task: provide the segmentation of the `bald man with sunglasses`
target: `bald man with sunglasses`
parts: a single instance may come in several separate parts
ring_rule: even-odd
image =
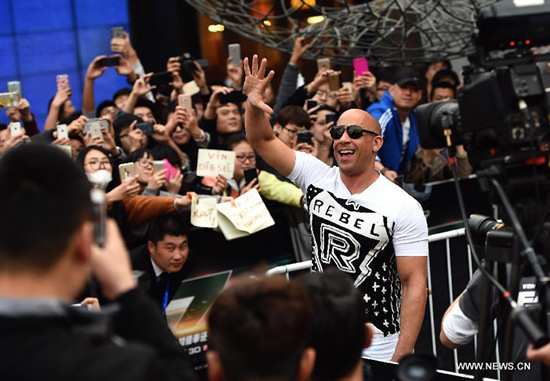
[[[421,206],[403,190],[384,177],[375,168],[375,158],[383,143],[380,125],[370,114],[358,109],[352,109],[343,113],[330,131],[338,167],[330,167],[313,156],[302,152],[292,150],[274,136],[266,114],[274,112],[264,101],[264,93],[275,72],[266,73],[267,59],[260,61],[255,54],[250,65],[248,57],[244,59],[245,79],[244,90],[248,97],[245,115],[245,128],[249,141],[267,163],[287,177],[303,190],[309,211],[313,244],[312,270],[322,272],[329,267],[336,267],[349,275],[362,293],[367,304],[365,319],[375,326],[372,344],[365,352],[368,357],[397,361],[404,355],[412,352],[423,320],[426,298],[428,238],[426,221]]]

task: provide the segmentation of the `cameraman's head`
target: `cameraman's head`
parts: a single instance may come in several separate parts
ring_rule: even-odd
[[[295,282],[288,282],[283,276],[269,278],[241,278],[234,282],[219,295],[210,310],[208,320],[210,349],[207,353],[209,380],[243,381],[262,380],[282,381],[308,379],[314,360],[314,351],[306,347],[313,314],[311,302],[304,289]]]
[[[0,163],[0,240],[0,287],[2,292],[16,296],[25,296],[25,293],[71,300],[78,295],[85,283],[89,273],[92,238],[90,187],[85,175],[66,153],[50,145],[28,144],[14,149],[4,154]]]
[[[308,292],[314,304],[314,321],[308,345],[316,351],[316,358],[315,365],[311,379],[316,381],[327,380],[354,379],[351,375],[361,372],[361,357],[363,349],[369,346],[372,333],[366,324],[364,311],[366,307],[361,294],[354,286],[349,277],[341,271],[332,268],[322,273],[311,273],[300,277],[298,281]]]

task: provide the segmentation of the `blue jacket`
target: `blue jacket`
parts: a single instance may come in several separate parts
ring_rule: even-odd
[[[398,113],[394,106],[394,101],[389,92],[390,91],[386,91],[379,102],[377,102],[368,107],[366,111],[378,120],[381,126],[384,140],[383,146],[378,153],[378,156],[385,167],[395,171],[400,175],[405,174],[409,163],[418,148],[419,138],[414,109],[409,113],[410,127],[410,133],[408,145],[403,158],[401,156],[403,149],[403,130]]]

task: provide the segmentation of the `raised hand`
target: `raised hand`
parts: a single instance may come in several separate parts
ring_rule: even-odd
[[[272,80],[274,76],[274,71],[272,70],[265,77],[265,73],[267,65],[267,59],[263,58],[259,66],[258,63],[258,55],[253,55],[252,64],[250,67],[248,56],[244,60],[244,70],[246,77],[243,89],[244,93],[248,96],[248,101],[251,106],[262,110],[269,114],[273,114],[273,109],[264,102],[265,90]]]

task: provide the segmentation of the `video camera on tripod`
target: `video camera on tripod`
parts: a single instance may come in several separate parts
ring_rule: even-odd
[[[486,152],[478,163],[480,169],[475,172],[483,190],[500,209],[501,216],[505,224],[501,226],[476,217],[470,220],[465,232],[474,253],[472,231],[483,236],[487,263],[479,266],[484,274],[498,289],[509,305],[510,315],[537,348],[548,342],[546,323],[545,293],[550,280],[532,246],[534,241],[547,234],[550,185],[549,153],[550,149],[550,97],[545,87],[542,73],[536,62],[550,61],[550,56],[533,54],[534,47],[550,44],[550,4],[546,2],[536,5],[521,6],[521,1],[500,1],[481,11],[477,21],[478,32],[474,37],[477,55],[469,57],[471,65],[464,70],[465,86],[458,91],[457,101],[446,101],[427,104],[416,108],[421,146],[426,149],[464,144],[469,152]],[[537,322],[514,301],[514,296],[491,276],[493,262],[519,265],[528,262],[537,280],[537,288],[543,312]],[[485,300],[481,305],[485,310],[481,315],[479,337],[484,338],[489,313],[487,300],[490,287],[484,287]],[[484,342],[478,345],[478,361],[483,361],[487,347]],[[457,192],[465,223],[466,219],[460,188],[457,183]],[[509,279],[508,289],[514,289],[519,279],[513,276]],[[504,361],[509,357],[510,345],[506,343]],[[512,336],[508,330],[506,337]]]

